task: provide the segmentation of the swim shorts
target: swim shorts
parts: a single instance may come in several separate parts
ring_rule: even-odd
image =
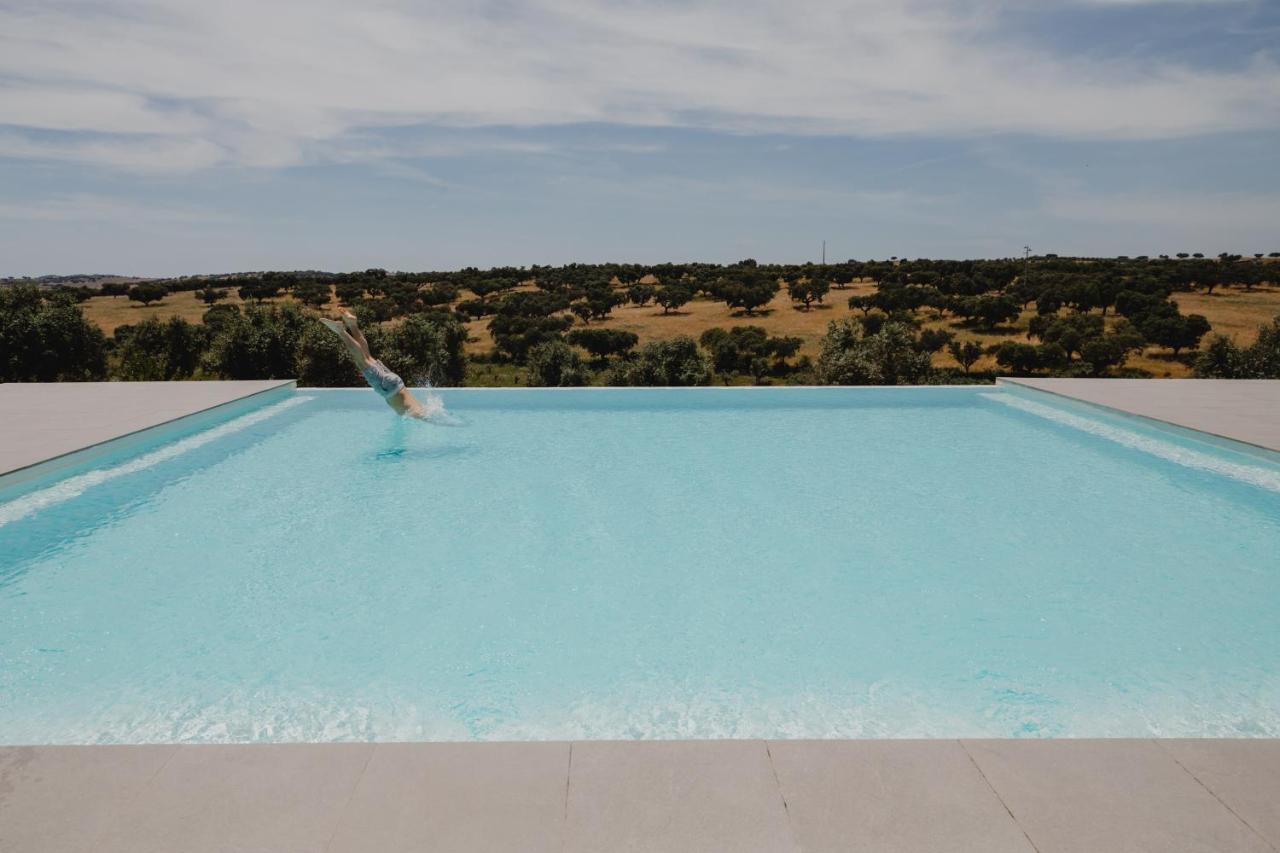
[[[405,387],[403,380],[395,373],[390,370],[379,360],[375,360],[372,364],[364,368],[362,374],[371,388],[380,394],[384,399],[396,394]]]

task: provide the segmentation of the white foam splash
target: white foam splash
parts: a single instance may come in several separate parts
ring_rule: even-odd
[[[307,397],[294,397],[245,414],[219,425],[166,445],[115,466],[92,470],[68,478],[0,505],[0,527],[19,520],[48,507],[73,499],[89,489],[116,478],[143,470],[172,459],[228,435],[242,430],[313,398]]]
[[[1275,492],[1280,492],[1280,470],[1238,463],[1216,455],[1199,451],[1071,413],[1055,407],[1026,400],[1010,394],[992,393],[981,395],[988,399],[1079,430],[1186,467],[1218,474]]]
[[[420,414],[416,415],[417,419],[444,426],[465,426],[465,421],[447,410],[440,395],[433,390],[430,385],[426,384],[423,389],[416,392],[420,398],[421,408]]]

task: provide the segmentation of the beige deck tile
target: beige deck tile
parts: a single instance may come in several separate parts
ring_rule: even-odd
[[[101,840],[100,853],[315,853],[324,851],[372,753],[372,744],[255,744],[251,745],[181,746],[139,797],[124,809]]]
[[[467,853],[541,853],[561,850],[570,746],[566,743],[409,743],[376,745],[373,755],[328,849],[329,853],[433,851]]]
[[[1221,804],[1159,746],[1150,740],[962,741],[996,791],[1040,853],[1272,853],[1269,845]]]
[[[40,747],[0,747],[0,853],[89,853],[98,849],[98,837],[107,830],[120,811],[143,792],[147,783],[176,751],[174,746],[68,747],[44,746]]]
[[[1033,848],[958,742],[951,740],[911,741],[770,741],[769,748],[796,839],[804,851],[879,851],[883,853],[966,853],[1034,853]]]
[[[629,851],[756,853],[798,850],[788,828],[786,815],[763,741],[690,741],[686,742],[574,742],[570,777],[565,850],[571,853],[622,853]]]
[[[1229,808],[1261,835],[1276,849],[1280,851],[1280,740],[1268,739],[1170,739],[1157,742]]]

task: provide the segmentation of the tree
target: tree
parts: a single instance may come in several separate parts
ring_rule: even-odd
[[[122,326],[116,330],[117,377],[130,381],[166,381],[190,378],[198,368],[206,343],[207,330],[203,326],[193,325],[177,316],[163,322],[153,316],[133,326]]]
[[[528,351],[527,362],[529,369],[528,384],[533,386],[552,387],[564,387],[581,386],[587,384],[588,375],[580,357],[568,344],[558,340],[554,340],[535,345]]]
[[[421,288],[420,293],[420,299],[425,306],[431,307],[447,305],[453,303],[459,296],[459,288],[451,284],[445,283],[438,283]]]
[[[467,287],[473,294],[482,300],[486,300],[493,294],[514,289],[519,283],[519,279],[506,277],[493,277],[475,280],[468,282]]]
[[[1176,357],[1182,349],[1194,349],[1198,347],[1201,339],[1210,331],[1211,326],[1205,317],[1198,314],[1161,316],[1152,318],[1140,326],[1140,331],[1147,340],[1157,345],[1169,348]]]
[[[654,299],[657,292],[656,288],[648,284],[636,283],[629,286],[626,291],[628,299],[631,303],[641,307]]]
[[[1105,322],[1101,316],[1085,314],[1070,314],[1052,318],[1039,336],[1045,344],[1059,344],[1069,357],[1080,353],[1085,342],[1104,334]]]
[[[116,297],[127,295],[130,287],[126,282],[108,282],[102,284],[99,289],[99,294],[103,296]]]
[[[821,384],[866,385],[920,384],[932,375],[931,355],[920,351],[912,327],[896,322],[887,322],[874,334],[863,334],[861,325],[846,319],[831,322],[822,341],[817,367],[817,378]]]
[[[169,292],[166,286],[157,282],[142,282],[131,287],[128,292],[128,299],[139,302],[146,306],[153,302],[160,302],[167,296]]]
[[[664,314],[681,307],[691,301],[692,293],[682,286],[668,285],[658,290],[655,296],[655,300],[663,309]]]
[[[730,309],[740,309],[749,316],[754,314],[755,310],[769,303],[778,289],[777,280],[755,271],[748,271],[723,280],[715,287],[715,296],[726,303]]]
[[[225,325],[241,315],[240,306],[232,304],[213,305],[202,314],[201,322],[211,335],[215,335]]]
[[[642,347],[633,359],[616,363],[607,376],[608,384],[618,386],[685,386],[706,385],[710,378],[710,366],[706,357],[698,350],[697,343],[689,336],[677,336],[672,338],[653,341]]]
[[[917,347],[920,351],[932,354],[940,351],[951,343],[954,337],[954,333],[940,329],[924,329],[918,334]]]
[[[299,385],[305,387],[357,387],[365,384],[360,372],[353,363],[339,339],[317,322],[311,322],[304,327],[298,340],[296,353],[297,377]]]
[[[106,371],[106,340],[100,329],[86,320],[80,307],[72,298],[58,294],[47,296],[33,285],[0,286],[0,382],[38,382],[95,380],[104,378]]]
[[[1035,345],[1012,341],[1004,341],[995,347],[994,352],[997,364],[1014,375],[1027,375],[1042,370],[1058,370],[1066,366],[1069,361],[1068,353],[1060,344],[1054,343]]]
[[[581,292],[581,297],[570,305],[570,310],[585,323],[589,323],[591,319],[602,320],[608,317],[614,307],[618,306],[624,301],[621,295],[613,291],[612,287],[606,282],[596,282]]]
[[[332,288],[327,282],[323,282],[312,279],[300,282],[293,287],[293,294],[301,303],[314,308],[319,308],[327,306],[332,296]]]
[[[464,348],[467,338],[466,330],[454,316],[446,312],[430,312],[407,315],[386,333],[385,348],[382,357],[387,365],[402,376],[408,384],[438,387],[458,386],[463,383],[466,362]]]
[[[727,375],[737,373],[750,374],[757,383],[771,373],[779,371],[786,366],[785,360],[797,353],[803,340],[796,337],[770,337],[764,328],[757,326],[736,326],[728,330],[717,327],[704,331],[698,340],[702,347],[710,354],[712,366],[716,372]]]
[[[304,328],[316,321],[307,319],[296,305],[286,304],[262,307],[250,305],[243,313],[227,318],[213,339],[205,358],[205,366],[213,373],[227,379],[273,379],[292,378],[297,375],[296,351]]]
[[[276,279],[261,278],[248,281],[237,289],[238,294],[243,301],[253,300],[259,303],[280,296],[281,286]]]
[[[558,294],[538,291],[534,292],[516,292],[509,294],[500,301],[495,314],[487,326],[498,351],[518,363],[522,363],[531,347],[544,342],[557,339],[572,326],[572,318],[557,314],[567,307],[565,296]]]
[[[814,301],[821,303],[823,298],[830,290],[830,282],[811,273],[808,278],[792,280],[788,286],[789,297],[794,301],[802,303],[806,311],[810,309],[811,305]]]
[[[626,354],[638,344],[638,336],[631,332],[612,329],[578,329],[569,333],[568,338],[569,343],[583,348],[598,360],[602,362],[610,356]]]
[[[210,307],[227,297],[227,291],[224,289],[211,287],[195,290],[195,296]]]
[[[335,285],[335,293],[339,301],[344,305],[349,306],[353,304],[364,297],[365,291],[364,282],[357,280],[348,279],[338,281]]]
[[[981,344],[973,340],[959,341],[953,340],[947,343],[947,348],[952,357],[962,368],[965,374],[969,373],[972,366],[982,357],[984,350]]]
[[[981,327],[991,329],[1015,320],[1021,315],[1020,307],[1011,297],[1003,296],[979,296],[975,305],[975,316]]]

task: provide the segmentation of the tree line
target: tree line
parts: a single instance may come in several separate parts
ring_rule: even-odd
[[[1180,252],[1177,258],[930,260],[849,261],[835,264],[765,265],[750,259],[733,264],[580,264],[407,273],[373,269],[352,273],[270,272],[84,287],[39,288],[23,284],[0,289],[0,379],[7,381],[297,377],[305,385],[358,385],[360,380],[333,340],[305,312],[337,301],[359,315],[383,360],[411,381],[453,386],[466,381],[466,322],[483,321],[494,343],[493,352],[470,356],[473,362],[512,365],[533,385],[682,385],[724,381],[880,384],[991,380],[994,371],[971,372],[984,355],[994,358],[999,374],[1101,376],[1123,373],[1129,356],[1153,346],[1191,360],[1200,376],[1275,375],[1275,333],[1265,330],[1250,348],[1218,336],[1201,348],[1211,326],[1202,315],[1180,313],[1174,293],[1232,287],[1247,290],[1275,281],[1278,263],[1226,253],[1213,260]],[[654,305],[671,314],[695,299],[721,301],[742,323],[641,345],[636,334],[602,325],[620,305]],[[784,291],[799,311],[819,309],[838,291],[868,283],[876,289],[846,298],[856,315],[830,323],[816,360],[800,355],[801,339],[772,335],[750,321]],[[151,320],[118,328],[110,339],[85,320],[78,303],[92,295],[118,296],[150,305],[180,290],[191,291],[208,306],[201,323]],[[952,331],[1001,332],[1035,307],[1024,338],[988,346]],[[960,367],[936,369],[933,356],[945,350]],[[233,290],[245,307],[225,303]],[[271,302],[288,293],[293,302]]]

